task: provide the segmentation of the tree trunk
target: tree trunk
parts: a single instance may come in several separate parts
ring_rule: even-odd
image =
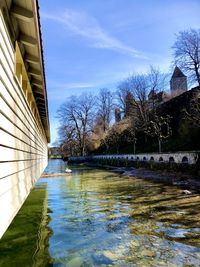
[[[158,139],[159,149],[159,153],[161,153],[161,139]]]
[[[86,155],[85,154],[85,149],[83,145],[82,150],[82,156]]]
[[[195,71],[197,79],[198,84],[200,87],[200,75],[198,71],[198,67],[196,63],[195,66]]]

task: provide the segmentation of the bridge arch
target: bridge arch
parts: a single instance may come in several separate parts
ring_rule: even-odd
[[[175,162],[174,157],[170,156],[172,157],[169,157],[169,162],[171,163]]]
[[[182,159],[182,163],[188,164],[188,162],[189,162],[187,157],[185,155]]]

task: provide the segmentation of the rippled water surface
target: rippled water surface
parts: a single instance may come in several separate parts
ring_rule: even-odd
[[[200,266],[200,195],[183,195],[181,189],[174,187],[136,178],[121,177],[116,173],[100,170],[74,166],[72,175],[40,179],[37,185],[46,182],[48,194],[48,213],[50,220],[48,224],[49,234],[49,245],[48,250],[53,266],[85,267],[94,266],[183,266]],[[46,171],[50,172],[63,172],[67,164],[59,160],[51,160]]]

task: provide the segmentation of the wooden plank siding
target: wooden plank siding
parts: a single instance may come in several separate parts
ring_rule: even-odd
[[[41,175],[47,164],[47,138],[40,119],[39,113],[35,104],[32,107],[31,103],[35,103],[35,100],[32,95],[28,97],[16,75],[16,49],[11,41],[2,13],[0,11],[0,237],[1,237],[22,205],[29,193],[35,182]]]

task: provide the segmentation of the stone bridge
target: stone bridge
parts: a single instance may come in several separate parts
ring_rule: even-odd
[[[71,161],[85,161],[95,159],[108,159],[113,160],[111,159],[134,161],[150,161],[166,163],[176,163],[178,164],[183,163],[191,165],[196,164],[199,156],[199,152],[197,151],[193,151],[191,152],[184,152],[164,153],[153,153],[133,154],[124,154],[104,155],[89,156],[81,157],[69,157],[70,162]]]

